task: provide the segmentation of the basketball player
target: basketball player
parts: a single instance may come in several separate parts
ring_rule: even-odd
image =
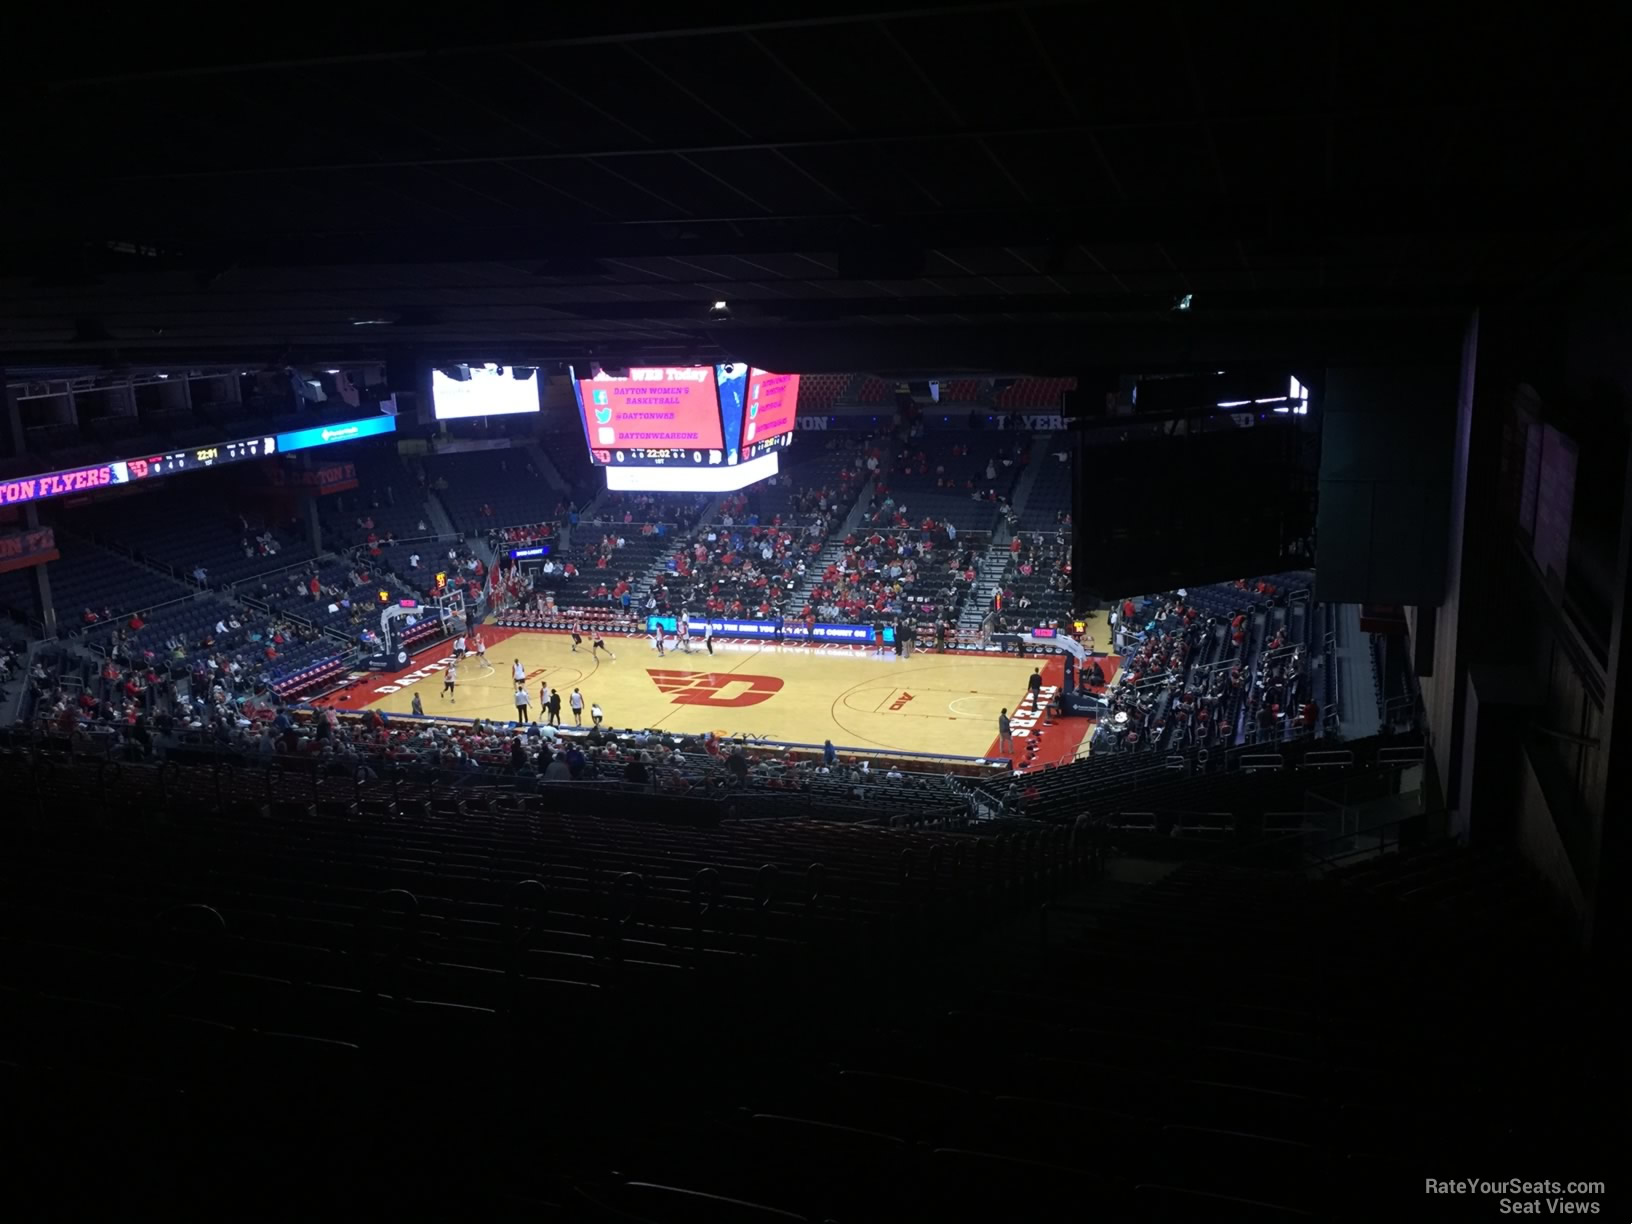
[[[682,610],[677,623],[676,637],[678,647],[686,653],[691,653],[689,617],[686,611]]]
[[[546,713],[550,707],[551,689],[547,680],[541,681],[540,698],[541,720],[547,716]]]
[[[512,673],[514,682],[519,684],[524,683],[526,674],[525,669],[518,658],[513,661]]]
[[[467,638],[461,633],[455,640],[453,651],[453,655],[456,660],[460,660],[464,658],[467,652]]]
[[[705,619],[703,634],[705,645],[709,654],[712,656],[714,652],[713,645],[713,629],[711,619]]]
[[[593,725],[598,728],[602,725],[603,719],[603,712],[598,703],[591,703],[590,710]]]
[[[665,656],[665,631],[660,622],[654,622],[650,635],[657,653],[660,658]]]
[[[616,661],[616,656],[605,643],[601,631],[597,628],[592,633],[592,658],[596,651],[605,649],[607,653],[612,661]]]
[[[583,640],[581,631],[583,627],[582,622],[576,622],[571,631],[572,644],[571,647],[572,652],[576,653]]]
[[[570,704],[576,726],[581,726],[585,701],[578,687],[574,689],[570,697]]]
[[[457,662],[449,662],[444,674],[444,685],[441,695],[451,701],[456,700],[454,695],[457,681]]]
[[[474,636],[474,641],[477,657],[484,668],[490,672],[494,670],[486,655],[486,645],[479,631]]]

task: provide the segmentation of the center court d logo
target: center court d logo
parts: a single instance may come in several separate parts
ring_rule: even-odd
[[[663,694],[673,694],[671,704],[736,708],[760,704],[783,689],[784,680],[780,677],[731,673],[704,673],[677,670],[647,669],[648,674]]]

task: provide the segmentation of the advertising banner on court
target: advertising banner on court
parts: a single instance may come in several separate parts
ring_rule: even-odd
[[[34,566],[58,559],[59,555],[55,545],[53,528],[39,527],[19,532],[0,534],[0,573]]]
[[[716,619],[710,620],[715,636],[772,640],[780,633],[783,639],[851,644],[872,644],[875,639],[875,631],[871,625],[817,623],[808,630],[804,621],[777,622],[735,618]],[[677,620],[671,616],[647,616],[646,626],[648,633],[660,625],[667,634],[676,632]],[[693,637],[702,638],[705,622],[700,618],[690,621],[690,631]],[[895,640],[894,627],[885,626],[885,642],[892,645]]]

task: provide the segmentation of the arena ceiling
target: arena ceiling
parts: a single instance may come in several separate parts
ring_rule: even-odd
[[[496,27],[473,17],[434,38],[337,14],[324,30],[217,30],[208,46],[134,17],[68,45],[53,12],[9,15],[6,224],[0,238],[0,358],[5,364],[365,358],[409,348],[435,358],[687,360],[725,353],[810,369],[1069,369],[1139,353],[1147,364],[1205,359],[1232,346],[1387,346],[1493,297],[1533,294],[1627,270],[1628,97],[1619,36],[1605,29],[1565,41],[1535,11],[1439,28],[1423,7],[1403,26],[1347,5],[1285,6],[1265,25],[1229,5],[897,4],[890,12],[790,1],[775,6],[703,3],[630,13],[607,4]]]

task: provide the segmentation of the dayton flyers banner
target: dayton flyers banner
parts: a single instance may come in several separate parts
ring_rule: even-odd
[[[56,549],[53,530],[49,527],[39,527],[20,532],[0,535],[0,573],[34,566],[58,559],[60,555]]]
[[[321,496],[353,490],[359,486],[354,462],[338,462],[320,465],[309,468],[289,469],[276,462],[266,464],[266,470],[274,484],[309,488]]]

